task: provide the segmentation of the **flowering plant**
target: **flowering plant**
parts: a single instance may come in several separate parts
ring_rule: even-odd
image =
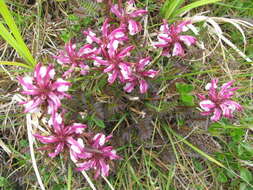
[[[234,82],[235,81],[231,81],[226,83],[221,86],[220,90],[218,90],[218,79],[212,79],[211,83],[206,84],[206,90],[209,90],[208,97],[204,96],[205,95],[198,94],[199,99],[201,100],[199,104],[201,109],[204,110],[200,113],[203,115],[207,115],[206,116],[213,114],[211,118],[212,121],[216,121],[220,120],[222,116],[226,117],[227,118],[232,118],[233,116],[233,112],[237,110],[238,111],[242,111],[242,106],[238,103],[232,100],[231,99],[235,92],[238,88],[231,88],[231,87]]]

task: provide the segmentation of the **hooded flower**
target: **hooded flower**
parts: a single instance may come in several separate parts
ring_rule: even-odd
[[[23,102],[21,102],[25,107],[24,113],[31,112],[33,112],[37,110],[41,104],[47,107],[49,115],[55,112],[56,112],[61,105],[61,104],[60,100],[64,98],[64,97],[68,98],[72,98],[71,97],[70,95],[65,93],[68,89],[71,84],[71,83],[64,80],[60,78],[54,81],[55,71],[52,65],[47,66],[49,67],[43,66],[40,63],[36,65],[36,66],[33,77],[27,76],[18,78],[19,83],[21,84],[24,90],[20,93],[27,95],[30,95],[31,99],[27,101]]]
[[[60,153],[66,148],[70,148],[70,147],[74,150],[79,153],[81,152],[82,148],[79,144],[76,139],[82,134],[84,129],[87,127],[85,124],[75,123],[66,126],[62,121],[62,119],[60,115],[59,114],[55,114],[51,120],[51,125],[53,125],[52,135],[45,136],[38,134],[34,134],[34,137],[42,143],[47,145],[38,149],[41,150],[46,150],[53,151],[47,155],[51,157],[53,157],[52,158],[56,156]]]
[[[142,94],[147,92],[148,88],[148,84],[145,79],[146,77],[153,78],[158,75],[159,71],[156,71],[152,69],[146,70],[145,71],[145,67],[150,63],[150,57],[146,57],[148,58],[140,59],[138,63],[134,64],[131,75],[130,79],[126,82],[126,84],[124,88],[125,91],[129,93],[133,90],[135,86],[139,84],[140,92]]]
[[[220,90],[218,90],[218,79],[212,79],[211,83],[206,84],[206,90],[210,90],[209,91],[207,99],[204,95],[198,95],[199,99],[201,100],[199,104],[201,109],[204,110],[200,113],[203,115],[209,115],[213,114],[211,118],[211,120],[216,122],[216,121],[220,120],[223,115],[226,118],[232,118],[233,116],[233,112],[237,110],[238,111],[242,111],[242,109],[241,105],[236,102],[231,100],[232,96],[234,95],[234,91],[235,91],[239,88],[230,88],[232,85],[234,81],[231,81],[226,83],[221,86]]]
[[[108,146],[104,145],[109,141],[112,136],[107,136],[107,137],[103,134],[101,133],[97,133],[91,140],[87,142],[86,147],[80,139],[79,142],[80,144],[84,149],[85,150],[83,154],[75,154],[76,151],[72,151],[72,159],[76,164],[78,168],[76,169],[79,171],[94,169],[95,171],[95,180],[99,175],[108,176],[109,174],[109,163],[107,163],[111,160],[120,159],[120,158],[116,153],[112,146]],[[77,162],[77,159],[85,159],[85,161],[83,162]]]
[[[118,47],[119,43],[124,43],[122,42],[128,39],[128,38],[125,33],[125,29],[121,27],[116,28],[116,29],[111,27],[111,26],[109,23],[109,18],[105,19],[105,20],[101,29],[102,33],[101,37],[96,37],[96,34],[89,29],[89,30],[83,32],[83,34],[87,36],[86,39],[86,41],[90,44],[94,42],[98,44],[100,49],[104,49],[104,50],[108,49],[109,53],[111,54],[115,52]]]
[[[92,56],[93,56],[98,53],[98,50],[91,45],[92,44],[87,44],[82,47],[77,51],[76,50],[76,46],[74,43],[73,45],[71,41],[67,43],[66,43],[64,51],[60,51],[58,56],[54,56],[58,63],[64,65],[68,64],[71,67],[63,74],[63,78],[64,77],[68,76],[71,72],[73,72],[75,68],[79,67],[81,69],[81,73],[82,75],[86,75],[88,73],[89,69],[89,66],[84,62],[92,58]]]
[[[127,27],[130,35],[134,35],[142,30],[142,27],[140,23],[134,20],[136,17],[140,17],[148,13],[148,11],[141,9],[137,10],[135,6],[134,5],[134,0],[128,0],[126,4],[126,8],[124,9],[118,6],[118,4],[113,5],[111,8],[111,12],[115,14],[119,19],[120,21],[121,27]]]
[[[131,72],[131,64],[128,62],[124,61],[124,58],[130,55],[130,51],[134,49],[134,46],[130,46],[126,47],[121,50],[116,50],[112,52],[102,49],[102,57],[94,57],[95,62],[94,64],[100,66],[98,65],[102,65],[106,67],[104,70],[104,73],[108,73],[108,81],[111,85],[117,78],[119,78],[121,82],[125,82],[125,81],[130,79]]]
[[[180,33],[186,30],[186,26],[191,23],[188,21],[184,21],[178,24],[179,25],[173,24],[169,27],[167,21],[163,19],[163,24],[160,28],[160,32],[157,37],[159,42],[155,42],[154,45],[155,47],[164,49],[163,50],[163,54],[161,55],[168,56],[182,56],[186,55],[184,49],[185,45],[190,46],[196,43],[196,38],[192,36],[186,35],[181,35]]]

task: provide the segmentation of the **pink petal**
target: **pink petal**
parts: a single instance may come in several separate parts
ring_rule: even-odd
[[[122,18],[123,17],[123,13],[121,12],[124,12],[120,9],[119,8],[117,4],[113,5],[111,8],[111,12],[115,14],[117,17]]]
[[[68,91],[69,87],[70,85],[71,87],[71,83],[64,80],[60,78],[58,79],[57,79],[55,83],[54,83],[52,87],[57,89],[57,91],[62,92]]]
[[[85,74],[89,73],[90,67],[89,66],[84,64],[80,64],[81,69],[81,73],[80,71],[81,75],[87,75]]]
[[[63,151],[64,145],[64,143],[59,143],[56,147],[55,151],[53,153],[49,153],[48,156],[53,158],[59,154],[59,153]]]
[[[180,33],[187,30],[186,26],[192,23],[189,21],[182,21],[182,22],[178,24],[175,28],[176,28],[176,33]]]
[[[146,10],[141,9],[139,10],[134,11],[130,14],[130,18],[131,16],[133,18],[142,16],[148,13],[148,11]]]
[[[37,110],[37,107],[44,102],[41,98],[36,98],[35,100],[31,100],[25,103],[27,104],[24,104],[25,108],[24,113],[28,113],[29,112],[31,113]]]
[[[142,75],[148,77],[153,78],[159,74],[159,71],[156,71],[152,69],[151,69],[147,71],[145,71],[141,74],[144,74]]]
[[[102,29],[102,34],[104,37],[108,36],[109,31],[108,30],[110,26],[109,21],[109,20],[110,19],[106,18],[102,26],[101,31]]]
[[[57,138],[54,136],[44,136],[37,134],[32,135],[42,143],[44,144],[55,143],[59,141],[58,138]]]
[[[90,169],[90,167],[91,169],[93,164],[95,164],[93,162],[95,161],[90,161],[92,160],[81,163],[79,163],[75,164],[79,167],[75,170],[80,171],[86,170],[85,171]]]
[[[128,27],[129,33],[130,35],[134,35],[142,30],[142,29],[141,25],[137,22],[131,19],[128,21]]]
[[[99,146],[103,146],[105,143],[106,139],[105,135],[101,133],[97,133],[93,138],[93,142],[95,147],[97,147],[99,144]]]
[[[180,43],[176,42],[174,45],[173,51],[172,52],[172,56],[184,56],[184,51]]]
[[[220,120],[221,116],[221,112],[222,113],[220,109],[219,108],[215,108],[214,111],[214,113],[212,117],[211,116],[211,120],[215,122],[219,120]]]
[[[179,38],[179,40],[183,41],[187,46],[190,46],[196,43],[196,38],[192,36],[186,35],[180,35]]]
[[[109,174],[109,165],[105,163],[105,161],[101,159],[100,158],[99,163],[101,167],[101,174],[104,176],[108,176]]]
[[[120,63],[119,66],[120,70],[124,80],[126,80],[130,79],[132,72],[131,67],[126,64],[122,63]]]
[[[121,59],[125,57],[130,55],[130,51],[134,49],[136,47],[132,46],[129,46],[127,47],[122,50],[121,50],[119,54],[117,54],[117,57]]]
[[[113,72],[112,73],[108,73],[108,82],[111,84],[113,84],[116,79],[118,75],[118,71],[117,70],[113,70]]]
[[[126,84],[123,89],[125,89],[123,90],[129,93],[132,92],[136,84],[135,82],[130,82],[126,83]]]
[[[138,71],[140,71],[144,70],[145,66],[147,66],[150,62],[150,57],[145,57],[147,58],[140,59],[138,63]]]
[[[79,123],[74,123],[70,126],[69,127],[69,133],[71,133],[82,134],[85,128],[87,128],[87,125]]]
[[[139,81],[140,85],[140,93],[142,94],[146,93],[148,89],[148,85],[146,81],[145,80],[141,80]]]
[[[210,100],[204,100],[199,103],[199,104],[201,108],[205,111],[209,111],[214,108],[216,107],[215,103],[214,103]]]

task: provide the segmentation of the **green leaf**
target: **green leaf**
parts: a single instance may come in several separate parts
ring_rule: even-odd
[[[176,87],[178,92],[181,93],[189,93],[193,91],[194,89],[194,87],[190,84],[180,83],[176,83]]]
[[[247,168],[241,168],[240,170],[240,174],[241,178],[245,180],[246,182],[250,183],[252,180],[253,179],[252,174]]]
[[[93,116],[91,119],[91,120],[95,122],[95,123],[98,127],[105,128],[106,127],[103,121],[103,120],[97,118]]]
[[[184,105],[189,106],[194,106],[194,97],[192,95],[186,94],[181,94],[180,98],[184,104]]]
[[[0,176],[0,187],[4,187],[8,186],[8,180],[4,177]]]
[[[218,173],[217,180],[222,183],[226,183],[228,180],[227,176],[225,175],[223,171],[221,171]]]
[[[253,145],[252,144],[244,143],[240,143],[241,147],[242,147],[253,156]]]

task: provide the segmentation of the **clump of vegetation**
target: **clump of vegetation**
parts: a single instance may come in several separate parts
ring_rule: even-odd
[[[11,2],[0,0],[2,21],[0,25],[1,47],[2,58],[7,61],[0,61],[1,68],[0,109],[2,114],[0,118],[1,124],[0,152],[3,161],[0,168],[0,187],[7,189],[88,189],[219,189],[217,188],[248,190],[253,189],[252,162],[253,150],[252,145],[251,92],[251,70],[252,58],[249,44],[251,40],[253,25],[245,16],[249,15],[247,10],[253,10],[253,4],[239,5],[232,1],[227,4],[214,0],[188,2],[175,0],[159,1],[118,0],[46,1]],[[229,16],[231,11],[237,12],[242,18],[223,17],[218,14],[225,10]],[[26,22],[27,11],[32,14]]]

